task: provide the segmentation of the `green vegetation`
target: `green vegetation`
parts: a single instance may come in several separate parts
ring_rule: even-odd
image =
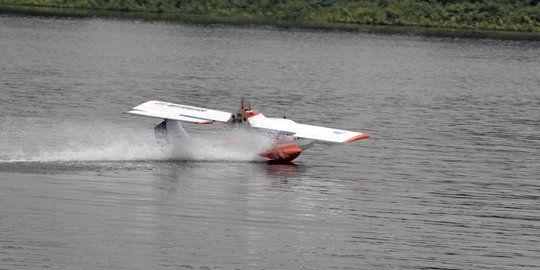
[[[433,27],[471,29],[517,31],[540,32],[540,0],[415,0],[265,0],[111,0],[0,0],[4,4],[41,6],[46,7],[94,9],[109,10],[134,11],[172,13],[215,16],[245,19],[282,20],[304,22],[363,24],[380,25],[399,25]]]

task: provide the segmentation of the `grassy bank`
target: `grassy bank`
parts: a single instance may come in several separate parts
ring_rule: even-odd
[[[254,0],[94,0],[0,0],[4,4],[41,6],[46,7],[71,8],[169,13],[216,16],[230,18],[261,20],[280,20],[319,23],[337,23],[381,25],[415,26],[466,29],[540,32],[540,0],[520,0],[514,1],[502,0],[373,0]]]

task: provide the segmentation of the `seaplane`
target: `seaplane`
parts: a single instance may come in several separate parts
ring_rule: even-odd
[[[216,122],[224,123],[229,126],[239,126],[271,134],[273,141],[271,147],[259,155],[270,162],[290,162],[296,158],[305,150],[311,147],[318,141],[341,143],[346,143],[368,138],[370,134],[298,123],[285,117],[281,118],[275,118],[267,117],[258,111],[251,108],[251,103],[245,99],[241,99],[239,110],[235,113],[227,112],[204,108],[161,101],[148,101],[134,107],[125,113],[161,119],[163,121],[154,127],[155,138],[160,144],[169,143],[175,138],[190,137],[182,126],[182,122],[198,124],[212,124]]]

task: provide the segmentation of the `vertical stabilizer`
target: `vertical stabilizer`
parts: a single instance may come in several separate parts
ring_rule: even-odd
[[[168,138],[167,125],[167,121],[165,120],[159,124],[154,127],[154,131],[155,137],[157,144],[164,146],[169,144]]]
[[[172,120],[165,120],[161,122],[161,123],[154,127],[154,130],[156,141],[159,145],[167,145],[170,143],[174,143],[179,141],[183,139],[189,139],[190,137],[188,133],[184,129],[180,121]]]

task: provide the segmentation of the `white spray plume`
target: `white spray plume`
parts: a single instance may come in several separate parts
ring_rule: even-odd
[[[102,123],[84,124],[80,122],[72,123],[45,123],[38,121],[27,120],[23,122],[11,122],[1,132],[3,138],[0,145],[4,150],[0,153],[0,162],[23,161],[49,162],[58,161],[123,161],[146,160],[178,160],[211,161],[255,161],[262,160],[260,154],[271,148],[274,140],[270,135],[246,129],[237,129],[209,130],[208,133],[195,134],[190,138],[186,138],[172,145],[162,146],[156,143],[152,129],[147,127],[135,128],[123,127],[108,123]]]

